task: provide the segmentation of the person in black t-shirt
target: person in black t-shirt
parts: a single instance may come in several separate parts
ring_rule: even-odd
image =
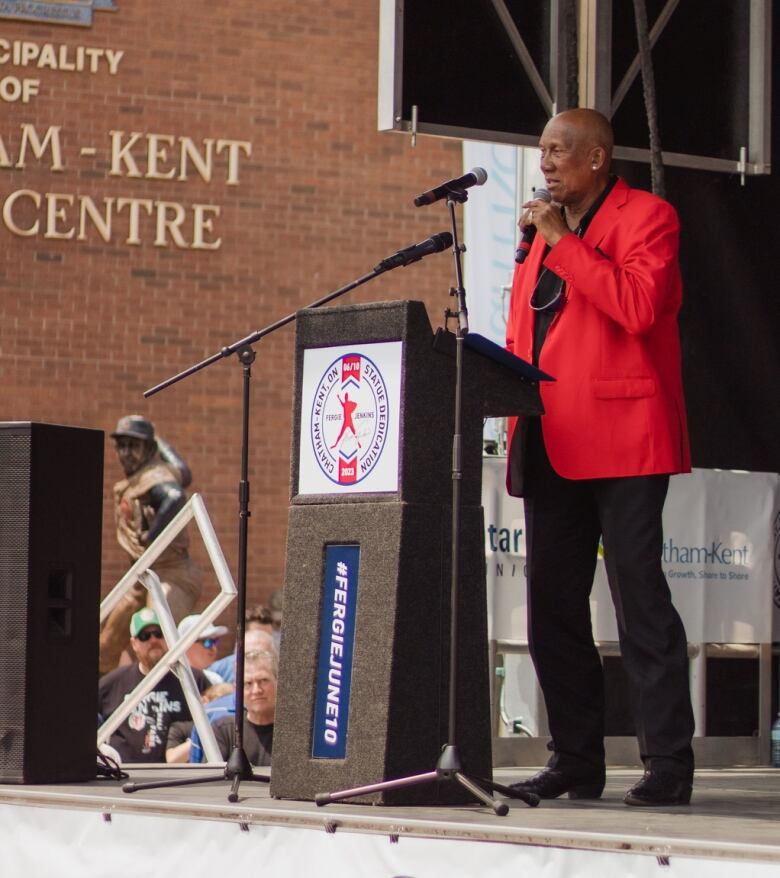
[[[111,736],[108,743],[117,751],[123,762],[165,762],[165,752],[169,727],[174,721],[192,719],[179,678],[170,670],[141,701]],[[137,659],[132,665],[122,666],[101,677],[98,686],[98,712],[104,721],[119,707],[140,682],[161,659],[167,650],[158,618],[152,608],[146,607],[133,614],[130,625],[131,647]],[[204,676],[198,671],[193,671],[200,692],[209,686]]]
[[[275,652],[249,652],[246,656],[244,668],[244,696],[243,749],[250,763],[256,766],[269,766],[271,762],[273,731],[275,715],[278,665]],[[224,716],[213,722],[213,728],[217,743],[224,758],[228,759],[235,745],[235,716]]]

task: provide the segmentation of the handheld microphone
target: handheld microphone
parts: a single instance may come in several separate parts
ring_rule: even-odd
[[[386,271],[418,261],[427,255],[443,251],[452,245],[453,238],[450,232],[440,232],[423,241],[400,250],[393,255],[382,260],[375,268],[375,272]]]
[[[537,231],[536,226],[529,225],[524,228],[522,236],[515,254],[515,261],[518,265],[523,263],[531,247]],[[549,191],[543,188],[534,191],[533,195],[534,199],[549,203],[552,201]]]
[[[414,206],[419,207],[432,204],[454,192],[462,191],[473,186],[482,186],[488,178],[487,172],[482,167],[475,167],[469,172],[460,177],[445,182],[436,187],[421,194],[414,198]]]

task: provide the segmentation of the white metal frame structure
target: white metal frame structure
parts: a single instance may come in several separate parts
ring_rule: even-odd
[[[101,624],[129,588],[139,581],[148,589],[169,649],[160,661],[98,729],[97,742],[98,746],[106,741],[167,672],[173,669],[179,676],[192,717],[201,739],[207,762],[224,763],[198,691],[186,654],[188,649],[235,598],[237,590],[201,496],[195,493],[147,550],[132,566],[101,603],[100,618]],[[194,518],[221,589],[214,599],[201,613],[197,624],[180,638],[165,595],[158,577],[151,568],[155,561],[192,519]]]

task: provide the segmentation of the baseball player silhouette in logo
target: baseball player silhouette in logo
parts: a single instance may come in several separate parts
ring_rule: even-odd
[[[351,431],[357,443],[358,448],[362,447],[358,439],[352,418],[354,412],[357,407],[357,403],[349,399],[348,393],[345,393],[343,401],[337,393],[337,398],[342,407],[343,413],[343,421],[341,429],[334,443],[330,448],[334,448],[339,444],[347,429]]]

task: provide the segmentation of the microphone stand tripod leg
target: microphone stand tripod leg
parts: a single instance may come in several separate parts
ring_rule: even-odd
[[[528,792],[512,788],[494,781],[477,777],[472,778],[482,786],[492,790],[497,791],[508,797],[518,799],[524,802],[531,807],[536,807],[540,804],[540,799],[538,795],[532,792]]]
[[[455,772],[454,776],[458,783],[470,792],[476,798],[486,805],[492,808],[497,816],[505,816],[509,811],[508,805],[504,802],[494,799],[465,775],[460,772]]]

